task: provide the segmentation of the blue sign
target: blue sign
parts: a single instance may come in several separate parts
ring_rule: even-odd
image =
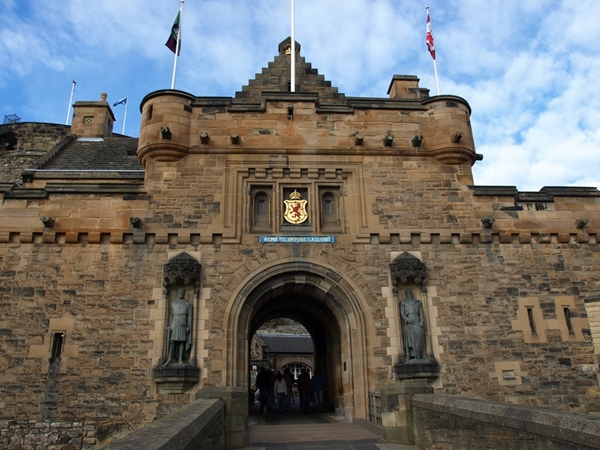
[[[306,243],[329,244],[335,243],[335,236],[307,236],[303,237],[297,236],[260,236],[259,243],[292,243],[296,244],[301,243]]]

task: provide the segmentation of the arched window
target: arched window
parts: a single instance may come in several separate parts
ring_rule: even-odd
[[[252,219],[252,223],[251,225],[252,231],[269,231],[271,227],[271,212],[270,197],[267,191],[259,190],[254,192],[252,210],[253,208]]]
[[[338,209],[337,200],[337,196],[333,192],[329,191],[324,191],[321,196],[321,226],[323,230],[339,231],[340,227]]]
[[[305,369],[312,378],[312,369],[308,366],[304,364],[300,363],[290,363],[292,364],[288,364],[282,368],[282,372],[286,369],[290,369],[291,373],[295,381],[300,376],[302,369]]]

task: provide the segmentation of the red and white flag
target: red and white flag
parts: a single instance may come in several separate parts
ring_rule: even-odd
[[[428,50],[430,53],[434,61],[436,60],[434,41],[431,24],[429,12],[428,10],[427,14],[426,35],[426,43]]]

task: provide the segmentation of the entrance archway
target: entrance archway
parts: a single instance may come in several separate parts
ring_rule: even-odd
[[[248,388],[248,380],[250,353],[250,340],[261,324],[273,318],[287,317],[297,321],[307,328],[315,345],[315,369],[325,375],[327,382],[328,405],[350,420],[367,417],[367,370],[369,366],[368,325],[364,301],[351,281],[340,276],[335,269],[313,261],[295,259],[287,261],[280,261],[264,267],[247,277],[240,285],[228,307],[226,320],[227,348],[226,385]]]

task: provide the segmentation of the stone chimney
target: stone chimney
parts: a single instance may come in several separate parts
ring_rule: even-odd
[[[413,75],[394,75],[391,82],[388,92],[389,97],[393,99],[420,100],[423,98],[423,94],[419,88],[419,78]]]
[[[95,102],[91,101],[82,101],[76,102],[73,106],[74,110],[71,128],[71,133],[81,137],[99,137],[103,138],[112,136],[113,125],[115,120],[114,115],[107,101],[107,93],[101,93],[100,100]]]

